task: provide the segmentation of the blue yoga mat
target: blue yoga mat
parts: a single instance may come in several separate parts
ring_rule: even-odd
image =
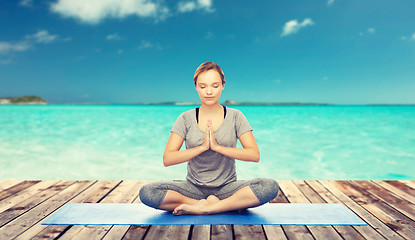
[[[326,203],[313,203],[309,204],[295,203],[282,203],[266,204],[258,207],[245,210],[240,213],[236,212],[228,212],[211,215],[185,215],[175,216],[171,213],[166,211],[153,209],[142,204],[112,203],[67,203],[51,216],[42,223],[42,225],[208,225],[225,224],[248,225],[324,225],[365,225],[367,224],[346,207],[342,204]]]

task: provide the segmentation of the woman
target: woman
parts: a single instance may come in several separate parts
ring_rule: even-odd
[[[259,178],[247,181],[237,181],[235,166],[235,159],[252,162],[258,162],[260,157],[258,146],[252,133],[252,129],[244,115],[240,111],[220,105],[219,101],[225,82],[223,71],[218,65],[212,62],[205,62],[198,67],[194,76],[194,83],[202,103],[200,107],[182,113],[177,119],[173,127],[163,155],[163,162],[165,166],[169,166],[187,162],[187,176],[186,181],[182,182],[167,181],[150,183],[143,186],[140,191],[140,198],[143,203],[154,208],[172,211],[174,215],[189,214],[210,214],[259,206],[268,202],[276,197],[279,189],[277,182],[271,179]],[[238,138],[244,148],[236,148]],[[186,150],[179,151],[185,139]]]

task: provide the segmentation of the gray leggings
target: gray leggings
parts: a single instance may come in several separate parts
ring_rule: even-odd
[[[187,197],[198,200],[202,199],[206,199],[209,195],[213,195],[222,200],[231,196],[237,191],[245,186],[249,186],[260,202],[261,205],[270,201],[277,196],[279,188],[278,184],[275,180],[266,178],[255,178],[255,179],[244,181],[241,180],[232,182],[222,186],[214,188],[199,187],[188,181],[168,181],[154,182],[144,185],[140,190],[139,195],[141,202],[148,206],[158,209],[165,197],[167,190],[175,191]]]

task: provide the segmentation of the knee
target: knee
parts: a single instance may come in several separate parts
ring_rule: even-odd
[[[270,201],[276,197],[277,197],[279,189],[279,186],[276,180],[267,178],[263,179],[262,178],[262,183],[265,189],[267,189],[270,194],[271,195],[273,196],[271,200],[270,198]]]
[[[139,197],[142,203],[146,205],[157,209],[161,203],[165,195],[165,191],[160,191],[158,183],[148,183],[150,184],[146,184],[141,187],[139,193]]]
[[[255,180],[256,184],[256,188],[254,193],[256,194],[261,204],[264,204],[272,200],[276,197],[277,197],[279,189],[279,186],[276,180],[268,178],[258,178],[256,179]]]

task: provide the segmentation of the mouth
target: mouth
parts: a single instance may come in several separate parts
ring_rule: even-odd
[[[210,100],[214,99],[214,97],[205,97],[205,99]]]

